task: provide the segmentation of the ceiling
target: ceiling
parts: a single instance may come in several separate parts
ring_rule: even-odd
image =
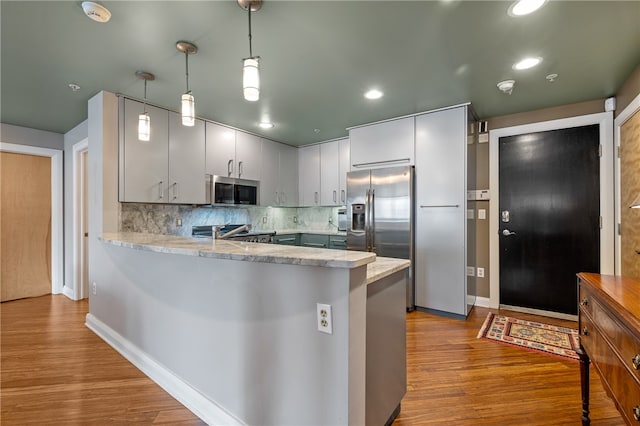
[[[174,48],[177,40],[193,41],[200,51],[189,59],[190,85],[196,100],[196,115],[296,146],[346,136],[347,127],[471,101],[479,119],[613,96],[640,62],[640,1],[550,1],[531,15],[516,18],[508,15],[509,1],[285,1],[265,0],[262,9],[252,15],[253,53],[261,57],[261,100],[248,103],[242,96],[241,58],[249,56],[247,14],[233,1],[102,1],[113,15],[109,23],[97,23],[84,16],[80,1],[4,1],[0,1],[1,27],[1,122],[64,134],[87,118],[87,100],[102,90],[143,98],[144,84],[135,75],[136,69],[154,73],[157,79],[148,83],[148,101],[178,111],[181,94],[185,91],[185,57]],[[525,56],[542,56],[543,62],[535,68],[516,72],[511,65]],[[512,95],[501,93],[495,85],[505,79],[517,80]],[[373,86],[384,92],[384,97],[373,101],[365,99],[362,93]],[[256,125],[265,118],[276,125],[267,131]],[[554,72],[559,77],[550,84],[545,77]],[[68,88],[69,82],[82,86],[76,93]]]

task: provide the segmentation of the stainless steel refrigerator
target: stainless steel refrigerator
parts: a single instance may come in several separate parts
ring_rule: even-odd
[[[352,250],[375,252],[378,256],[406,259],[411,261],[407,286],[407,310],[413,310],[414,306],[414,211],[414,166],[403,166],[348,172],[347,177],[347,249]]]

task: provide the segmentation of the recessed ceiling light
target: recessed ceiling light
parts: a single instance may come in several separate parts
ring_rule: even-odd
[[[68,86],[74,93],[82,88],[77,84],[73,83],[69,83]]]
[[[508,12],[509,15],[514,17],[527,15],[537,10],[543,6],[546,2],[546,0],[518,0],[509,7]]]
[[[370,99],[378,99],[382,97],[384,93],[376,89],[373,89],[368,91],[364,94],[365,98]]]
[[[514,64],[513,67],[514,70],[523,70],[531,68],[537,66],[541,61],[542,63],[542,58],[538,57],[534,58],[530,57],[532,58],[526,58]]]
[[[270,122],[266,122],[264,121],[259,123],[259,126],[264,129],[269,129],[274,127],[274,124]]]
[[[82,5],[85,15],[96,22],[105,23],[109,21],[111,17],[111,13],[108,9],[101,5],[97,3],[90,1],[83,1]]]

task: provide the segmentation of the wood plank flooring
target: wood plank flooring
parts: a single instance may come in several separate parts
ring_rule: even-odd
[[[2,425],[57,424],[63,425],[144,424],[199,425],[203,423],[84,326],[88,305],[86,301],[74,302],[61,295],[49,296],[1,303],[1,360],[0,396]],[[475,338],[489,310],[477,307],[466,322],[418,312],[408,314],[408,391],[403,401],[401,414],[393,425],[580,425],[580,392],[578,363]],[[593,425],[624,425],[610,398],[605,395],[598,376],[592,371],[591,413]],[[575,327],[575,323],[501,311],[507,315]]]

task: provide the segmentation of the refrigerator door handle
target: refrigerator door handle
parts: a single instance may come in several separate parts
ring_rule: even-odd
[[[370,208],[369,206],[370,212],[370,242],[371,252],[376,252],[375,235],[375,188],[370,191]]]
[[[365,251],[370,251],[370,228],[371,224],[370,217],[370,189],[367,189],[365,196]]]

